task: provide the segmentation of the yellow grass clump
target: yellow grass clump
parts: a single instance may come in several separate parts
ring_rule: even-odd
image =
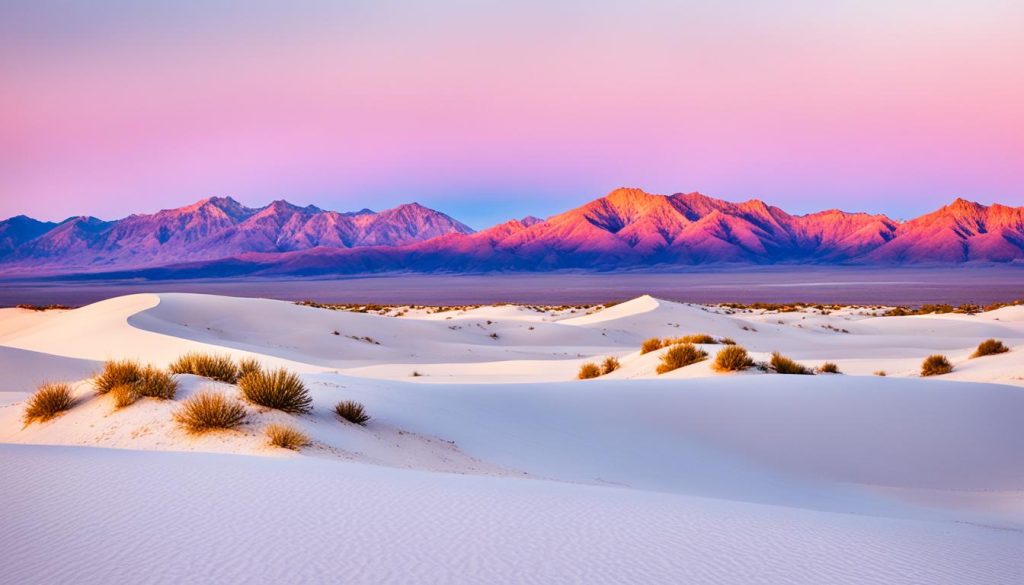
[[[113,399],[115,408],[120,409],[135,403],[138,399],[139,395],[134,385],[123,384],[115,387],[108,393]]]
[[[691,343],[679,343],[670,346],[668,350],[661,356],[661,361],[656,370],[658,374],[662,374],[683,367],[705,360],[708,354]]]
[[[969,357],[973,358],[1004,353],[1009,351],[1009,348],[1004,345],[1002,341],[994,339],[987,339],[979,344],[975,352]]]
[[[640,352],[641,354],[645,354],[660,349],[665,346],[661,338],[650,338],[642,342]]]
[[[366,413],[363,405],[354,401],[342,401],[337,403],[334,410],[342,419],[352,423],[365,426],[371,417]]]
[[[44,422],[57,416],[61,413],[70,409],[74,403],[71,386],[63,382],[52,382],[43,384],[28,398],[23,416],[23,420],[26,425],[35,422]]]
[[[596,378],[601,375],[601,370],[599,366],[592,362],[588,362],[581,365],[577,377],[580,380]]]
[[[813,375],[812,370],[777,352],[773,352],[770,361],[770,365],[775,372],[779,374],[802,375]]]
[[[106,394],[116,387],[124,385],[133,386],[139,382],[143,376],[143,369],[138,362],[130,360],[110,360],[104,363],[104,368],[101,373],[94,378],[94,386],[98,394]]]
[[[716,354],[712,367],[715,371],[722,372],[743,371],[753,366],[754,362],[750,357],[747,351],[744,347],[733,344],[728,344]]]
[[[243,405],[235,400],[226,397],[219,393],[207,391],[196,394],[184,401],[179,409],[173,414],[174,420],[191,433],[201,433],[213,430],[234,428],[246,421],[247,414]]]
[[[209,378],[231,384],[237,383],[239,370],[230,356],[197,352],[190,352],[181,356],[168,367],[171,372],[177,374],[190,374]]]
[[[613,356],[607,356],[603,361],[601,365],[601,375],[605,375],[615,371],[621,367],[619,360]]]
[[[268,442],[272,446],[298,451],[303,447],[307,446],[311,443],[309,437],[300,431],[290,426],[281,424],[271,424],[266,427],[265,432]]]
[[[818,372],[823,373],[836,374],[840,374],[841,372],[838,367],[834,362],[825,362],[818,367]]]
[[[920,376],[924,377],[948,374],[953,370],[953,367],[947,358],[943,355],[935,354],[927,357],[922,363]]]
[[[244,398],[252,403],[292,414],[305,414],[312,410],[312,398],[299,376],[283,368],[272,371],[258,370],[247,375],[238,381],[239,388]]]

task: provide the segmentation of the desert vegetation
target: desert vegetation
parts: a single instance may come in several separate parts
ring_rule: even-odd
[[[250,357],[245,357],[238,360],[237,370],[238,372],[238,378],[240,379],[251,373],[262,371],[262,367],[260,363],[257,359]]]
[[[310,444],[310,440],[308,436],[291,426],[280,424],[269,424],[264,431],[269,445],[276,447],[297,451]]]
[[[1009,351],[1009,348],[1004,345],[1002,341],[990,338],[980,343],[974,353],[970,356],[972,359],[989,355],[1001,354]]]
[[[297,375],[283,368],[272,371],[257,370],[238,380],[238,386],[244,398],[250,402],[262,406],[283,411],[290,414],[305,414],[312,410],[312,399],[302,380]]]
[[[612,356],[608,356],[602,361],[601,368],[601,375],[609,374],[619,369],[621,365],[619,361],[616,357]]]
[[[337,415],[343,419],[354,424],[365,426],[371,417],[366,414],[364,406],[360,403],[353,401],[340,401],[335,406],[334,410]]]
[[[596,378],[601,375],[601,368],[596,363],[588,362],[581,365],[577,377],[580,380]]]
[[[171,372],[177,374],[190,374],[209,378],[231,384],[237,383],[239,375],[239,370],[235,363],[229,355],[223,354],[215,354],[196,352],[190,352],[181,356],[168,367]]]
[[[134,386],[142,379],[143,373],[143,369],[138,362],[130,360],[110,360],[104,363],[104,368],[100,374],[95,377],[93,381],[96,392],[100,394],[105,394],[119,386]]]
[[[178,384],[176,380],[164,370],[151,365],[147,365],[141,370],[139,378],[133,388],[140,397],[149,397],[169,400],[174,398],[178,388]]]
[[[817,369],[818,373],[840,374],[841,372],[838,367],[838,365],[833,362],[823,362]]]
[[[722,372],[743,371],[753,366],[754,362],[750,357],[747,351],[744,347],[733,344],[729,344],[718,352],[715,357],[712,367],[715,371]]]
[[[108,393],[112,397],[115,409],[120,409],[135,403],[138,399],[139,395],[134,385],[123,384],[115,387]]]
[[[814,372],[805,366],[777,352],[773,352],[770,359],[769,364],[772,370],[779,374],[796,375],[810,375]]]
[[[44,422],[51,419],[68,410],[73,406],[74,402],[70,385],[63,382],[52,382],[43,384],[28,398],[23,416],[23,421],[26,425],[35,422]]]
[[[670,346],[668,350],[661,356],[661,361],[656,370],[657,374],[661,374],[681,368],[707,359],[708,353],[698,348],[692,343],[678,343]]]
[[[663,340],[660,338],[654,337],[656,338],[650,338],[642,342],[640,350],[640,354],[644,354],[661,349],[664,345]]]
[[[920,375],[924,377],[948,374],[954,369],[949,360],[943,355],[935,354],[927,357],[922,363]]]
[[[247,415],[245,408],[242,404],[217,392],[205,391],[192,396],[183,402],[181,407],[172,416],[187,432],[195,434],[213,430],[234,428],[245,422]]]
[[[884,370],[878,370],[873,373],[873,375],[883,377],[887,376],[887,372]]]

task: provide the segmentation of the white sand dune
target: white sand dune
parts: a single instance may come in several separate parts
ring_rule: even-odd
[[[1024,573],[1024,340],[1024,306],[977,315],[877,317],[846,309],[829,314],[742,312],[641,298],[587,314],[503,306],[390,317],[313,308],[277,301],[179,294],[125,296],[75,310],[39,313],[0,309],[0,407],[0,488],[5,529],[0,535],[0,560],[10,582],[314,582],[345,577],[351,582],[1018,583]],[[162,366],[189,350],[221,351],[300,371],[315,400],[312,414],[297,416],[253,408],[240,430],[193,437],[176,428],[170,416],[182,399],[202,389],[236,395],[236,387],[193,376],[177,376],[182,386],[175,401],[147,399],[115,412],[109,397],[95,395],[87,376],[109,358],[132,358]],[[706,361],[659,376],[654,371],[664,350],[639,355],[641,339],[690,333],[733,337],[760,360],[776,349],[810,365],[834,360],[847,375],[785,376],[757,372],[717,375]],[[40,380],[72,380],[78,403],[56,420],[23,426],[21,402]],[[261,431],[270,422],[287,422],[309,434],[315,443],[298,454],[265,446]],[[365,428],[340,421],[330,409],[343,398],[361,401],[374,418]],[[574,380],[581,362],[618,355],[623,368],[598,380]],[[916,376],[924,355],[948,354],[956,370],[937,379]],[[968,359],[978,341],[996,336],[1012,347],[1006,354]],[[712,356],[721,346],[703,345]]]

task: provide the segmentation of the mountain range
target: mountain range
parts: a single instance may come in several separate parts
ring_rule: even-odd
[[[98,274],[160,278],[185,278],[202,276],[351,274],[393,271],[442,272],[534,271],[565,269],[609,270],[640,267],[665,268],[710,264],[906,264],[982,262],[1024,262],[1024,207],[987,206],[961,199],[910,221],[896,221],[885,216],[832,210],[796,216],[756,199],[736,204],[697,193],[657,195],[623,187],[587,204],[544,220],[533,217],[514,220],[477,232],[445,214],[414,203],[383,211],[334,212],[277,201],[263,208],[249,208],[228,197],[212,197],[188,206],[109,222],[90,217],[73,217],[59,223],[41,222],[22,215],[0,222],[0,273],[11,275]]]

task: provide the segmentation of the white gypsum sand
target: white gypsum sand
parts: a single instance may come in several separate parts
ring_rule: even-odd
[[[544,310],[507,305],[453,310],[403,309],[384,316],[303,306],[277,301],[182,294],[123,296],[71,311],[0,310],[0,508],[3,512],[0,553],[6,583],[186,582],[738,583],[1019,583],[1024,564],[1024,305],[982,313],[881,317],[879,311],[848,307],[826,313],[810,309],[784,313],[682,304],[642,297],[607,308]],[[315,400],[311,414],[293,415],[249,405],[249,421],[234,430],[189,436],[171,418],[183,400],[203,390],[238,397],[237,386],[190,375],[176,375],[180,388],[173,402],[146,398],[117,411],[110,396],[96,395],[90,377],[108,359],[134,359],[163,368],[188,350],[257,358],[265,367],[285,367],[301,375]],[[654,373],[666,348],[640,355],[643,339],[699,333],[732,338],[762,362],[775,350],[809,367],[834,361],[843,375],[794,376],[761,372],[716,373],[710,365],[721,344],[700,345],[711,359],[660,375]],[[77,400],[71,410],[47,422],[23,425],[24,402],[39,382],[69,380]],[[298,453],[268,446],[262,431],[271,423],[286,423],[307,434],[313,443]],[[339,400],[358,400],[373,418],[365,427],[341,421],[332,409]],[[622,368],[595,380],[576,380],[581,364],[617,356]],[[921,360],[934,352],[948,357],[955,369],[944,376],[920,378]],[[1011,351],[970,360],[979,341],[1001,339]]]

